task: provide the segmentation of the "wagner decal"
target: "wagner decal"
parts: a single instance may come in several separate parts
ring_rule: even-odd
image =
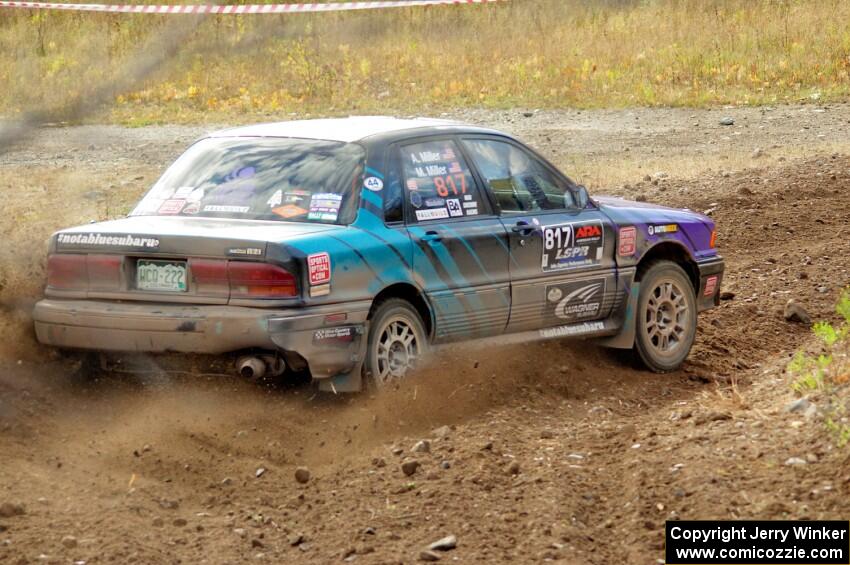
[[[604,248],[604,234],[602,221],[593,222],[547,226],[543,228],[543,239],[542,270],[549,271],[596,265],[601,261]]]
[[[80,247],[106,247],[129,248],[142,248],[153,249],[158,248],[160,244],[160,240],[154,237],[134,235],[105,235],[97,233],[77,234],[67,234],[63,233],[57,235],[57,245],[59,248]]]
[[[309,280],[310,285],[322,285],[331,282],[331,263],[329,254],[326,252],[309,255],[307,259],[308,266]]]
[[[551,321],[564,321],[571,322],[595,318],[599,316],[603,301],[606,285],[605,278],[547,285],[546,290],[547,301],[546,308],[546,317]]]

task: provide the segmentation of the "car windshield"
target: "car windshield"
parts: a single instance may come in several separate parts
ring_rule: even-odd
[[[282,138],[208,138],[195,143],[170,167],[132,212],[131,216],[184,216],[347,224],[353,221],[356,211],[365,152],[360,145],[317,140]]]

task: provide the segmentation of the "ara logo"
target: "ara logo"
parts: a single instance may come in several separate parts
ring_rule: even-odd
[[[547,290],[547,298],[550,303],[556,303],[553,312],[555,317],[561,320],[578,320],[597,317],[600,311],[604,295],[605,283],[604,278],[593,281],[583,281],[550,286]]]
[[[601,227],[598,225],[592,224],[578,227],[575,232],[575,237],[578,239],[593,237],[598,237],[602,235]]]

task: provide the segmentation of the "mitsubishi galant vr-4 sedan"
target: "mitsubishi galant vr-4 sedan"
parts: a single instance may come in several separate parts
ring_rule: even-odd
[[[715,225],[711,219],[695,212],[604,197],[593,198],[533,150],[506,133],[447,121],[377,117],[355,117],[258,125],[216,132],[197,141],[168,169],[126,218],[60,230],[50,238],[46,295],[34,308],[35,329],[40,342],[61,348],[105,351],[233,354],[240,372],[247,376],[307,371],[323,390],[355,391],[367,380],[379,386],[410,373],[432,345],[515,333],[517,339],[590,338],[606,346],[633,349],[650,371],[674,371],[686,359],[695,336],[698,312],[716,305],[725,264],[715,249]]]

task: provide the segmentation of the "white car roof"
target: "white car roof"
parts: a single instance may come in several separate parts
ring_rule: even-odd
[[[463,125],[458,122],[446,120],[423,118],[405,119],[383,116],[355,116],[346,118],[305,120],[259,124],[223,130],[212,133],[209,137],[283,137],[348,142],[357,141],[374,135],[396,131],[428,127],[449,127]]]

